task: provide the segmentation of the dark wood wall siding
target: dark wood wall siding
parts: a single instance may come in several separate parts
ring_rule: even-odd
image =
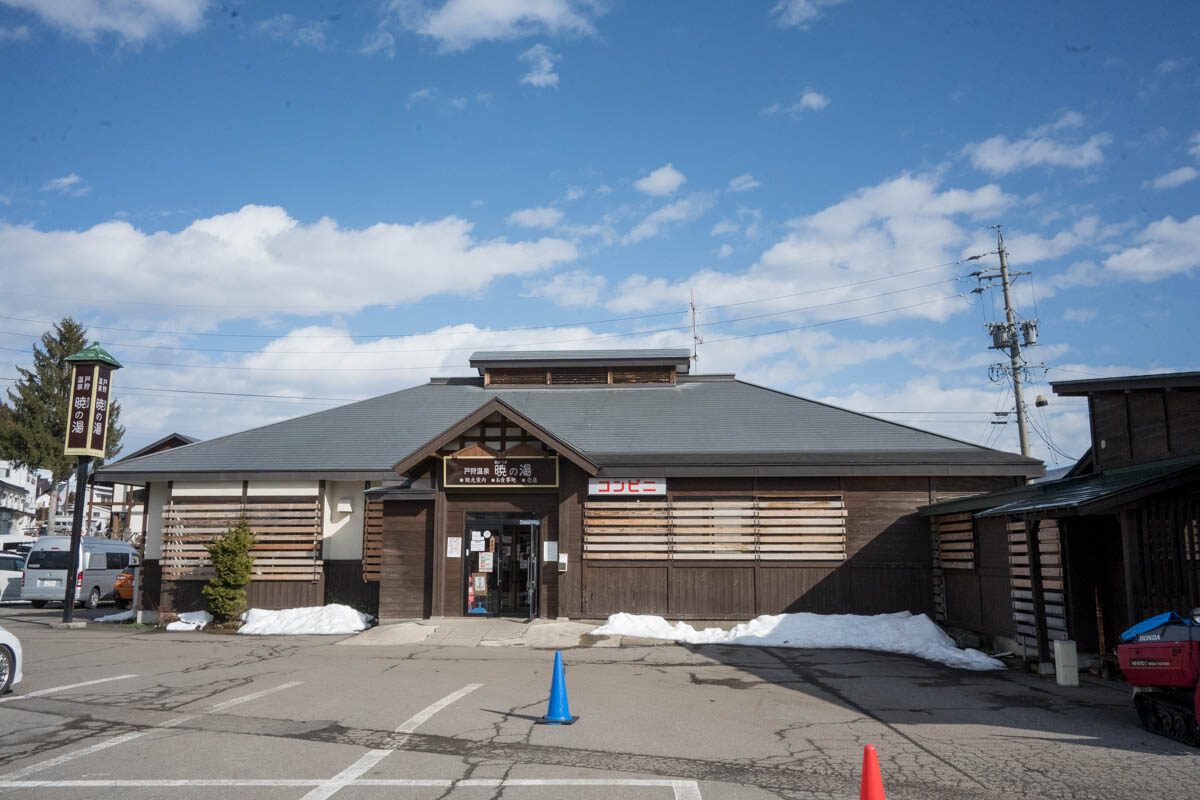
[[[1181,389],[1165,392],[1165,405],[1167,409],[1168,435],[1172,455],[1186,455],[1200,453],[1200,390],[1186,390]]]
[[[325,602],[347,605],[373,615],[378,614],[379,598],[379,580],[364,580],[363,562],[356,559],[348,560],[326,560],[324,564],[325,584]]]
[[[793,561],[655,561],[585,560],[582,556],[583,505],[587,500],[587,475],[565,460],[560,466],[560,488],[547,491],[495,490],[458,490],[441,494],[438,503],[425,503],[433,529],[429,571],[421,577],[432,593],[427,614],[453,616],[464,614],[463,560],[445,558],[447,536],[464,537],[468,513],[514,513],[540,519],[543,540],[556,540],[568,560],[568,570],[561,574],[554,563],[540,564],[540,615],[544,617],[600,618],[621,611],[690,619],[747,619],[757,614],[801,611],[871,613],[905,610],[919,613],[932,611],[931,551],[928,524],[914,513],[918,507],[938,498],[1013,486],[1014,478],[670,478],[670,498],[842,495],[847,506],[847,560],[841,563]],[[387,587],[402,568],[397,548],[394,567],[385,560],[380,597],[380,617],[400,616],[400,601]],[[405,602],[404,617],[416,612],[415,583]]]
[[[1098,467],[1104,469],[1200,453],[1200,391],[1189,389],[1170,389],[1097,392],[1090,397],[1094,451]]]
[[[1120,391],[1094,394],[1091,399],[1095,442],[1094,456],[1098,467],[1104,469],[1125,465],[1131,462],[1131,457],[1128,418],[1125,394]]]
[[[292,581],[252,581],[247,588],[247,608],[280,609],[318,606],[324,604],[324,577],[318,580]],[[161,581],[159,611],[176,613],[207,609],[207,603],[201,591],[206,582],[201,580]]]
[[[419,502],[385,502],[383,511],[381,568],[383,577],[379,590],[379,615],[381,619],[425,618],[432,614],[432,585],[434,533],[434,507],[431,501]]]
[[[947,625],[980,633],[989,636],[1014,636],[1016,631],[1012,616],[1011,591],[1007,529],[1004,519],[975,519],[975,557],[972,569],[946,569],[942,574],[945,585],[945,616]]]
[[[598,619],[619,611],[657,614],[673,618],[702,619],[746,619],[758,614],[806,611],[826,613],[875,613],[904,610],[920,613],[932,613],[933,599],[930,535],[927,522],[915,514],[917,508],[936,499],[1014,486],[1014,478],[759,478],[669,479],[669,499],[696,497],[742,497],[830,493],[844,495],[847,512],[847,559],[844,563],[794,562],[706,562],[700,565],[668,561],[636,562],[580,560],[581,510],[577,502],[565,503],[560,510],[573,570],[564,582],[562,614]],[[1006,581],[1006,540],[999,543],[1002,581]],[[1002,612],[1010,613],[1005,584]]]
[[[160,607],[161,587],[161,567],[158,559],[147,559],[142,561],[142,566],[139,589],[141,596],[141,608],[147,610],[156,610]]]

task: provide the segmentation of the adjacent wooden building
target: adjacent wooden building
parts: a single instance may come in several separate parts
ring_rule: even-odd
[[[597,619],[621,611],[690,619],[744,619],[757,614],[799,610],[864,613],[935,610],[929,533],[916,508],[944,499],[1018,486],[1043,471],[1040,463],[740,381],[732,375],[691,375],[687,350],[477,352],[470,360],[479,377],[435,378],[425,385],[289,421],[106,466],[102,479],[147,485],[150,507],[146,568],[150,599],[163,609],[185,610],[201,605],[199,587],[209,574],[202,544],[242,514],[260,534],[250,601],[266,608],[340,601],[375,607],[383,620],[480,614]]]
[[[951,626],[1011,639],[1046,661],[1053,639],[1075,639],[1081,652],[1112,653],[1120,632],[1140,620],[1171,609],[1184,615],[1200,605],[1200,373],[1190,372],[1052,383],[1058,395],[1087,397],[1093,446],[1063,479],[929,505],[920,512],[929,518],[935,564],[935,594],[939,619]]]

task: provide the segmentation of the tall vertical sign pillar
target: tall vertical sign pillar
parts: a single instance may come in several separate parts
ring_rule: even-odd
[[[109,419],[112,372],[122,366],[95,341],[91,346],[65,359],[72,367],[64,454],[78,456],[75,486],[75,497],[69,561],[70,569],[66,577],[63,617],[63,623],[71,623],[76,599],[77,579],[84,566],[81,562],[81,542],[84,512],[83,492],[89,476],[89,468],[93,458],[104,459]]]

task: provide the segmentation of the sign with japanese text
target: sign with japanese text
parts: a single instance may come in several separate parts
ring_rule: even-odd
[[[464,487],[555,488],[559,485],[558,456],[526,457],[505,457],[445,456],[444,461],[444,486],[449,487]]]
[[[666,480],[661,478],[655,479],[646,478],[642,479],[628,478],[589,478],[589,495],[614,496],[667,495],[667,489]]]
[[[110,393],[112,368],[105,364],[85,363],[73,364],[64,454],[69,455],[87,456],[104,458],[108,426]]]

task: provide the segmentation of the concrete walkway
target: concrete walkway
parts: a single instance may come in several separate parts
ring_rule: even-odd
[[[591,637],[590,633],[599,623],[543,620],[527,621],[502,618],[468,618],[426,620],[377,626],[353,637],[342,640],[338,644],[355,646],[421,644],[449,647],[523,647],[539,649],[564,649],[582,646],[595,647],[619,647],[623,644],[636,644],[640,646],[674,644],[666,640],[644,639],[637,637]]]

